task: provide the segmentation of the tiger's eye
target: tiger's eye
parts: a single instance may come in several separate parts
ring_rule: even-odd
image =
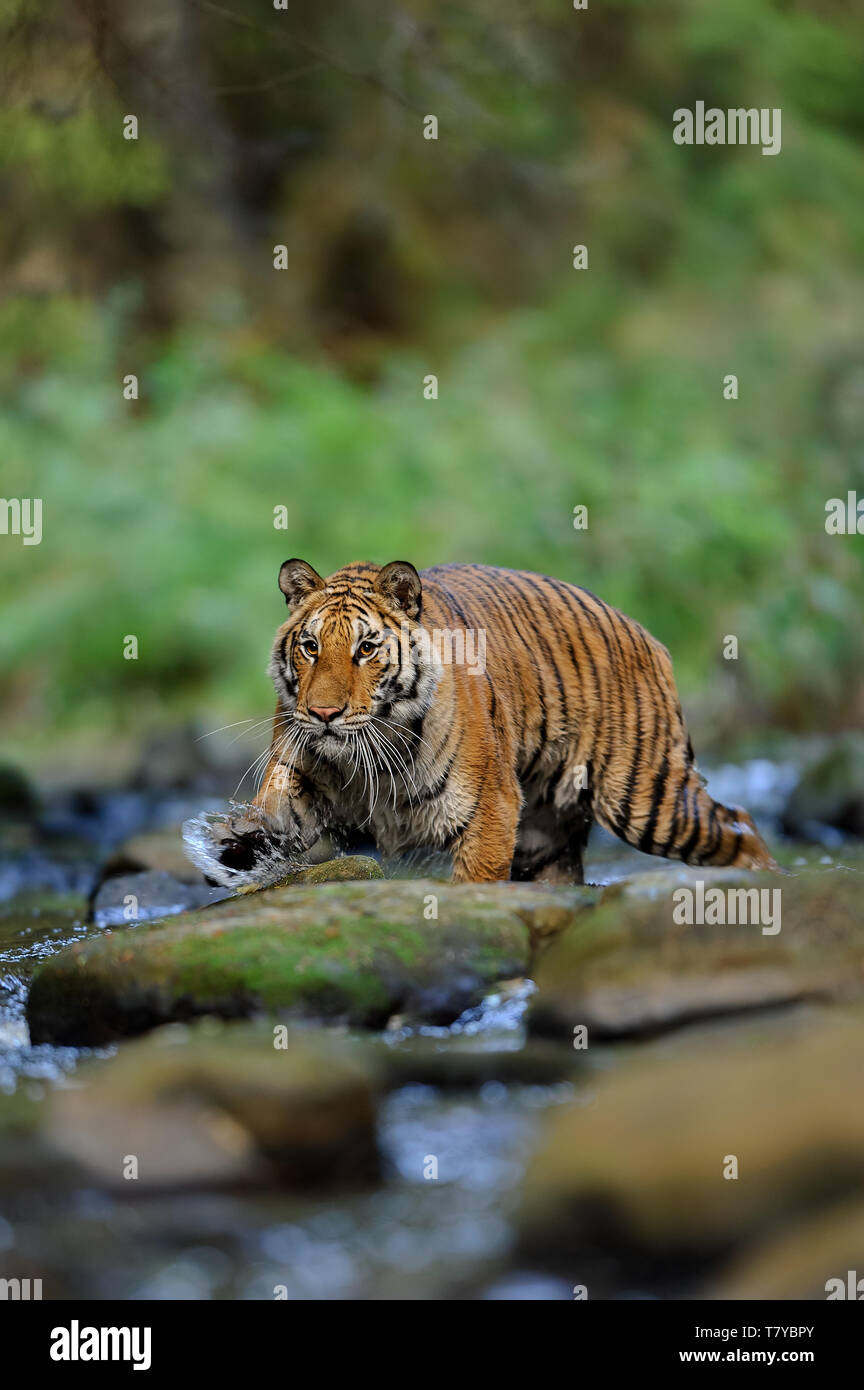
[[[367,640],[363,640],[359,645],[357,650],[359,655],[364,657],[369,656],[375,651],[375,644]]]

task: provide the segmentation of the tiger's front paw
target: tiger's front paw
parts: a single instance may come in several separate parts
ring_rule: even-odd
[[[211,883],[236,890],[244,888],[261,888],[278,881],[300,866],[288,855],[284,837],[255,805],[237,805],[233,804],[228,815],[208,814],[187,820],[182,828],[186,855]]]

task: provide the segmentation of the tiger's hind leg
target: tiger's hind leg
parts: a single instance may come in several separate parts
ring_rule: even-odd
[[[593,820],[589,800],[585,797],[575,808],[563,810],[547,802],[526,810],[520,823],[511,875],[514,880],[579,884],[584,883],[583,854]]]

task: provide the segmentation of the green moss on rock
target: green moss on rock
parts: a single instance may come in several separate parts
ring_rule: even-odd
[[[332,882],[365,881],[385,878],[380,866],[374,859],[364,856],[343,856],[304,868],[286,877],[278,886],[285,886],[293,884],[320,884]]]
[[[524,913],[565,908],[559,925],[574,920],[594,898],[581,889],[551,889],[519,884],[455,885],[424,881],[370,881],[292,884],[233,899],[178,918],[103,935],[78,943],[44,962],[36,972],[27,1008],[32,1041],[94,1046],[167,1022],[211,1014],[227,1018],[248,1017],[263,1011],[326,1019],[343,1019],[359,1026],[381,1026],[392,1013],[405,1012],[430,1020],[448,1022],[498,980],[526,974],[532,954],[531,933]]]

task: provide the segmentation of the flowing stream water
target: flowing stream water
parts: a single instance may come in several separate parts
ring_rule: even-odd
[[[590,1101],[592,1073],[615,1063],[615,1050],[596,1048],[578,1081],[525,1085],[489,1081],[469,1091],[406,1084],[382,1099],[378,1132],[386,1169],[385,1181],[375,1190],[313,1198],[282,1194],[185,1193],[140,1199],[88,1190],[16,1205],[13,1193],[0,1198],[0,1252],[17,1249],[36,1259],[61,1296],[93,1298],[244,1299],[485,1297],[490,1298],[572,1298],[571,1282],[512,1265],[507,1256],[512,1240],[511,1216],[526,1161],[545,1117],[562,1102]],[[84,1049],[30,1044],[24,1015],[29,976],[40,960],[99,929],[87,922],[86,896],[95,888],[99,864],[116,844],[140,830],[176,824],[202,801],[126,793],[60,801],[38,844],[15,845],[0,858],[0,1093],[68,1085]],[[492,995],[449,1027],[418,1030],[445,1048],[519,1050],[524,1044],[523,1014],[533,986]],[[711,790],[770,810],[781,799],[794,769],[762,763],[717,774]],[[602,836],[587,856],[591,878],[605,883],[653,864]],[[396,1048],[410,1033],[405,1029],[385,1034],[388,1045]],[[431,1157],[437,1166],[437,1179],[427,1177]],[[646,1296],[622,1287],[618,1296]]]

